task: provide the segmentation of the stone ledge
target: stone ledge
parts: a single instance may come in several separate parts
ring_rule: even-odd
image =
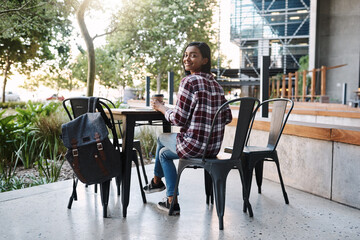
[[[337,142],[346,143],[360,146],[360,127],[351,127],[332,125],[312,123],[300,122],[293,121],[289,121],[285,127],[283,134],[303,137],[315,139],[332,141]],[[265,119],[256,119],[252,128],[256,130],[269,131],[270,125],[269,120]],[[236,126],[237,122],[237,118],[234,118],[232,122],[228,125],[232,126]]]

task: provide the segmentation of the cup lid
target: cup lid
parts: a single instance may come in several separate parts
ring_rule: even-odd
[[[164,97],[164,95],[162,94],[156,94],[152,95],[152,97]]]

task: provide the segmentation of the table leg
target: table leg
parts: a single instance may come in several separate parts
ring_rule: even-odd
[[[133,146],[134,132],[135,124],[135,120],[133,119],[129,116],[127,116],[125,121],[124,124],[124,133],[123,146],[122,146],[124,154],[123,155],[123,163],[122,186],[121,184],[122,192],[123,217],[126,217],[127,213],[127,209],[129,202],[130,189],[131,173],[132,159],[133,155],[132,152]]]
[[[163,120],[163,132],[166,133],[170,133],[171,131],[171,124],[165,120]]]

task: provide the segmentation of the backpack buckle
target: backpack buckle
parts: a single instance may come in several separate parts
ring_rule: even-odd
[[[100,152],[101,151],[103,150],[103,146],[101,142],[99,143],[97,143],[97,148]]]
[[[73,149],[72,152],[73,156],[76,157],[78,156],[78,149]]]

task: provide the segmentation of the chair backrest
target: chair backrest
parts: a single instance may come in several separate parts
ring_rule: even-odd
[[[110,130],[112,134],[114,139],[113,143],[115,147],[119,146],[117,133],[116,132],[115,122],[110,106],[115,108],[115,105],[109,100],[105,98],[99,97],[75,97],[73,98],[68,98],[63,101],[63,106],[68,115],[70,120],[72,120],[86,113],[91,112],[99,111],[107,126]],[[103,109],[106,108],[108,112],[110,117],[107,116]],[[72,115],[68,106],[68,102],[71,107]]]
[[[259,100],[255,98],[247,97],[239,98],[228,101],[221,106],[216,113],[213,120],[208,140],[207,141],[203,157],[202,156],[202,161],[206,161],[205,159],[207,147],[209,143],[218,114],[225,109],[228,105],[232,103],[238,102],[240,103],[238,115],[238,119],[236,129],[234,141],[232,154],[231,159],[238,159],[240,160],[247,137],[247,133],[249,132],[249,128],[251,121],[254,117],[255,112],[254,110],[255,106],[259,105]]]
[[[271,99],[264,101],[257,107],[256,111],[262,107],[266,104],[268,104],[266,105],[272,104],[272,109],[270,121],[270,129],[268,138],[267,147],[272,148],[270,149],[275,150],[279,141],[287,121],[292,110],[294,105],[294,103],[292,100],[283,98],[274,98],[276,99]],[[252,121],[249,133],[247,139],[248,140],[253,123],[255,118]]]
[[[64,108],[68,115],[70,120],[72,120],[90,111],[87,109],[89,109],[90,97],[77,97],[75,98],[69,98],[65,99],[62,103]],[[68,107],[67,103],[71,104],[70,105],[70,109]],[[70,110],[71,109],[72,113],[71,115]]]

